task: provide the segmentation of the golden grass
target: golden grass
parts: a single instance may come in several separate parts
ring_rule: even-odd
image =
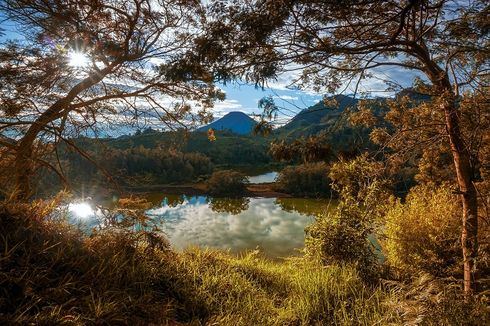
[[[411,292],[399,286],[386,287],[366,285],[352,266],[322,266],[313,260],[304,258],[292,258],[282,262],[270,262],[254,251],[238,258],[220,251],[190,248],[181,253],[177,253],[142,236],[141,232],[130,232],[119,228],[110,228],[85,236],[70,225],[47,217],[54,206],[46,203],[35,203],[31,205],[3,205],[0,209],[0,324],[37,325],[396,325],[408,320],[405,315],[410,307],[420,307],[421,301],[413,302],[415,296],[406,294]],[[464,310],[451,309],[457,317],[448,316],[444,322],[461,321],[467,314]],[[429,320],[431,310],[425,309],[421,318],[427,324],[438,324]],[[481,314],[477,320],[484,320]]]

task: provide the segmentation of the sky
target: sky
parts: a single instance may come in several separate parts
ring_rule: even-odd
[[[320,101],[325,96],[330,96],[334,94],[318,93],[310,89],[301,89],[289,86],[291,82],[298,77],[297,73],[286,73],[281,75],[275,80],[270,81],[262,88],[241,82],[236,82],[225,85],[219,84],[218,86],[226,93],[226,97],[225,101],[215,103],[215,116],[220,117],[229,112],[234,111],[240,111],[249,114],[262,112],[258,107],[258,102],[261,98],[270,96],[274,98],[275,103],[280,109],[280,115],[277,121],[278,125],[285,123],[301,110],[313,105]],[[385,67],[373,71],[373,77],[362,81],[356,95],[358,97],[365,95],[369,97],[386,97],[395,96],[394,92],[386,90],[388,87],[384,80],[395,82],[404,88],[412,86],[415,76],[423,77],[423,76],[398,67]],[[347,86],[343,94],[353,96],[354,92],[354,85]]]
[[[291,82],[297,78],[301,72],[298,70],[294,70],[280,75],[275,80],[271,80],[263,87],[256,87],[253,85],[238,81],[218,85],[226,94],[226,99],[220,102],[216,102],[213,111],[213,115],[216,119],[221,117],[230,112],[236,111],[240,111],[250,115],[262,113],[257,103],[262,98],[271,96],[281,111],[274,125],[278,126],[287,123],[291,118],[302,110],[317,103],[325,96],[329,96],[333,94],[318,93],[310,89],[300,89],[297,87],[291,87]],[[373,97],[380,96],[392,96],[395,94],[386,91],[387,85],[382,81],[388,79],[397,83],[404,87],[410,87],[413,81],[415,74],[399,68],[389,67],[374,71],[372,78],[365,80],[360,84],[359,93],[363,93],[368,92],[369,96]],[[0,13],[0,30],[4,32],[0,37],[0,42],[9,39],[18,39],[23,37],[15,31],[17,27],[14,23],[3,21]],[[354,92],[353,87],[348,87],[343,93],[348,96]]]

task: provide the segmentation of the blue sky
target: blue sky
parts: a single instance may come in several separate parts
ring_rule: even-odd
[[[277,105],[282,108],[278,123],[284,122],[299,112],[300,110],[315,104],[322,99],[322,95],[304,91],[291,89],[287,89],[278,85],[271,84],[263,88],[255,87],[249,84],[235,82],[224,85],[220,84],[219,87],[226,92],[226,97],[225,101],[215,103],[215,109],[216,111],[215,116],[221,116],[229,112],[236,111],[240,111],[249,114],[261,114],[261,109],[257,107],[260,99],[266,97],[272,97]]]
[[[258,88],[248,84],[236,82],[225,85],[218,85],[226,92],[226,100],[215,104],[215,116],[220,117],[229,112],[234,111],[240,111],[249,114],[262,112],[258,107],[258,102],[262,97],[271,96],[274,98],[276,105],[280,107],[281,114],[277,122],[279,125],[285,123],[301,110],[313,105],[320,101],[323,97],[333,95],[324,93],[317,93],[310,89],[301,89],[289,87],[291,81],[297,79],[299,72],[287,73],[278,76],[277,80],[270,81],[264,88]],[[387,90],[386,80],[397,83],[404,88],[412,86],[414,78],[417,76],[424,78],[422,75],[397,67],[384,67],[371,71],[373,77],[361,81],[356,97],[364,96],[373,97],[385,97],[394,96],[393,92]],[[343,93],[345,95],[353,95],[355,86],[351,85],[346,87]]]
[[[274,98],[275,102],[281,109],[280,115],[276,123],[280,125],[285,123],[300,111],[320,101],[324,95],[332,95],[328,94],[316,93],[312,90],[306,89],[301,90],[297,88],[290,88],[291,81],[297,79],[301,70],[296,70],[278,76],[276,80],[269,81],[267,85],[263,88],[241,82],[233,82],[225,85],[221,84],[217,85],[226,93],[226,100],[216,103],[213,112],[215,118],[219,118],[229,112],[236,111],[240,111],[249,114],[258,114],[262,111],[258,107],[258,102],[262,97],[270,96]],[[388,79],[406,87],[410,87],[416,74],[399,68],[389,67],[373,71],[373,77],[362,82],[359,89],[359,93],[367,93],[371,96],[391,96],[393,93],[386,92],[387,85],[382,81]],[[0,14],[1,28],[5,34],[0,37],[0,42],[6,39],[20,39],[23,37],[15,31],[18,26],[10,22],[3,21]],[[345,89],[344,94],[347,95],[354,93],[352,87]]]

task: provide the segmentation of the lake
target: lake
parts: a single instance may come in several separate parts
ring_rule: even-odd
[[[274,172],[269,172],[267,173],[254,176],[248,176],[249,182],[252,183],[260,184],[263,183],[270,183],[274,182],[278,174],[278,172],[272,171]]]
[[[325,199],[283,198],[214,198],[206,196],[192,196],[169,194],[155,192],[141,195],[152,203],[152,207],[146,211],[147,215],[160,222],[162,231],[166,234],[175,249],[180,250],[191,245],[228,250],[233,254],[237,254],[252,250],[258,249],[266,256],[273,259],[277,259],[297,254],[304,245],[305,235],[304,231],[305,227],[314,221],[314,217],[336,207],[336,201]],[[98,215],[92,211],[87,203],[69,204],[70,217],[71,221],[88,230],[100,223]],[[249,177],[252,183],[262,183],[273,182],[278,173],[269,172]]]
[[[258,249],[266,256],[270,258],[280,258],[296,254],[304,245],[304,230],[307,225],[313,222],[315,215],[323,213],[334,206],[326,200],[295,198],[242,198],[238,199],[220,198],[212,198],[204,196],[168,196],[164,195],[159,204],[146,212],[149,216],[164,221],[162,227],[175,249],[179,250],[191,245],[229,250],[233,253],[241,253],[251,250]]]
[[[269,258],[276,259],[293,255],[299,254],[299,249],[303,248],[305,235],[304,230],[307,225],[313,222],[315,216],[323,213],[334,208],[336,203],[327,199],[285,198],[214,198],[206,196],[196,196],[176,195],[160,193],[151,193],[143,196],[154,205],[145,212],[148,216],[159,222],[160,227],[169,239],[171,244],[175,249],[180,250],[191,245],[228,250],[233,254],[237,254],[252,250],[258,249]],[[100,215],[94,212],[88,203],[70,204],[68,207],[71,223],[76,224],[88,232],[102,221]]]

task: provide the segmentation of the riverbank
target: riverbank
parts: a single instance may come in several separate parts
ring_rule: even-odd
[[[171,250],[164,239],[154,235],[150,238],[142,237],[140,233],[122,232],[118,229],[106,228],[88,237],[77,232],[75,227],[56,221],[33,217],[44,216],[47,206],[33,207],[0,207],[0,236],[8,241],[8,249],[0,268],[3,277],[2,284],[7,291],[0,291],[0,324],[89,325],[99,324],[146,325],[296,325],[318,324],[322,321],[343,325],[351,323],[362,324],[379,324],[391,313],[383,303],[391,297],[380,289],[372,289],[364,284],[354,268],[347,266],[330,266],[326,268],[306,259],[297,258],[281,262],[272,262],[261,257],[259,253],[253,252],[238,258],[221,251],[192,248],[179,253]]]
[[[206,187],[204,183],[193,183],[195,184],[171,185],[166,185],[162,184],[134,186],[125,188],[126,191],[132,194],[143,194],[153,192],[161,192],[171,194],[183,194],[191,196],[208,195]],[[274,191],[274,183],[256,183],[256,184],[247,184],[247,190],[243,195],[243,197],[252,197],[275,198],[288,198],[293,197],[288,194]]]

